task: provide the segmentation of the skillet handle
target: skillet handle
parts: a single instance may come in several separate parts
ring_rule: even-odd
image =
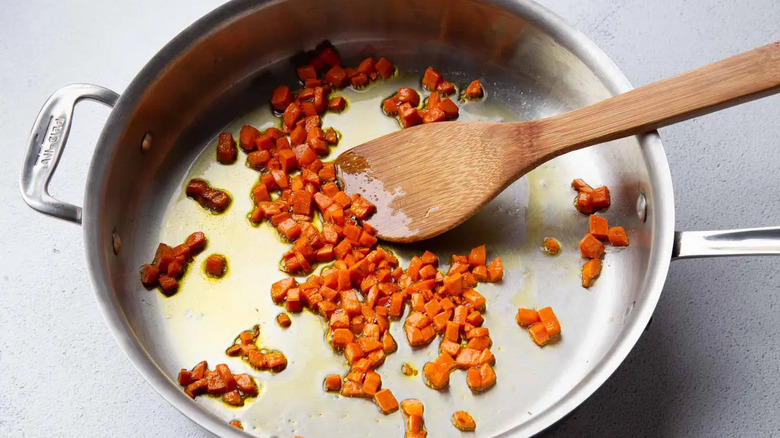
[[[691,258],[718,257],[723,256],[768,255],[780,255],[780,227],[742,229],[722,231],[708,231],[676,232],[673,245],[672,260]]]
[[[68,137],[75,105],[83,99],[95,100],[113,107],[120,96],[111,90],[96,85],[86,84],[73,84],[58,89],[45,103],[34,123],[22,165],[20,184],[23,199],[32,208],[42,213],[80,224],[82,219],[82,207],[57,200],[48,194],[48,186],[55,171]]]

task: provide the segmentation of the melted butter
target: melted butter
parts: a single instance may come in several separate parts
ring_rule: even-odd
[[[291,315],[292,326],[284,330],[275,323],[275,316],[285,310],[270,301],[270,284],[288,276],[278,269],[281,255],[290,248],[267,223],[253,228],[245,216],[253,209],[250,193],[260,174],[243,165],[244,153],[234,165],[221,165],[215,161],[216,138],[212,140],[191,168],[188,178],[200,177],[232,194],[233,204],[224,214],[211,215],[185,196],[183,189],[172,196],[158,239],[169,244],[180,244],[192,231],[202,230],[209,240],[206,248],[192,263],[178,293],[169,299],[155,292],[157,303],[165,316],[180,364],[167,371],[173,379],[180,366],[188,368],[205,358],[212,366],[226,362],[234,372],[248,372],[257,379],[261,393],[241,408],[229,408],[217,399],[200,397],[196,400],[227,421],[238,418],[247,430],[262,435],[270,433],[280,436],[353,436],[356,429],[365,431],[367,436],[402,436],[404,427],[399,415],[381,415],[371,401],[339,397],[322,391],[322,382],[327,374],[344,374],[346,367],[342,357],[334,353],[324,340],[325,325],[319,317],[306,311]],[[498,432],[512,417],[511,407],[499,401],[510,396],[503,391],[518,390],[505,370],[522,369],[525,362],[513,359],[518,349],[526,355],[538,354],[514,324],[514,309],[520,306],[533,307],[546,305],[532,269],[541,253],[538,246],[545,234],[554,235],[546,204],[560,188],[542,187],[540,182],[560,179],[555,168],[543,167],[532,172],[517,186],[521,193],[502,214],[525,219],[528,228],[522,245],[508,249],[509,241],[489,251],[502,257],[507,272],[525,272],[521,278],[512,274],[503,284],[478,286],[489,302],[485,325],[494,333],[494,349],[498,362],[496,369],[502,384],[476,398],[465,385],[465,372],[454,371],[448,391],[436,392],[425,387],[421,375],[406,377],[400,371],[401,363],[410,362],[420,371],[424,363],[435,358],[439,339],[426,348],[413,350],[406,344],[401,322],[393,322],[390,327],[399,347],[379,370],[385,387],[391,388],[399,401],[408,398],[420,398],[426,405],[426,427],[435,435],[452,434],[449,418],[454,409],[467,409],[477,416],[482,433]],[[387,81],[379,81],[364,90],[345,89],[336,94],[346,97],[349,103],[344,113],[323,115],[323,126],[337,129],[343,137],[327,159],[332,159],[354,146],[399,129],[398,121],[381,113],[381,101],[403,86],[419,88],[418,77],[402,75]],[[224,352],[238,333],[259,323],[261,348],[278,349],[288,357],[288,368],[277,374],[255,371],[240,359],[227,357]],[[462,104],[459,120],[513,121],[518,119],[497,102],[484,101]],[[279,124],[266,105],[232,122],[224,130],[237,136],[242,125],[249,124],[262,129]],[[226,255],[230,269],[223,279],[211,279],[201,270],[204,259],[213,252]],[[431,241],[424,244],[444,261],[453,253],[469,252],[465,245],[454,251],[441,241]],[[402,246],[383,245],[395,250],[404,267],[417,252]],[[450,235],[450,239],[467,239],[467,229],[460,234]]]

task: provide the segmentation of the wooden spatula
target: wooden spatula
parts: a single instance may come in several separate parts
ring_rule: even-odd
[[[780,41],[625,93],[580,109],[545,119],[515,123],[455,122],[432,123],[401,130],[360,145],[340,155],[336,161],[337,173],[347,194],[359,193],[377,205],[377,211],[368,222],[377,229],[377,236],[388,241],[411,242],[430,238],[453,228],[466,220],[518,178],[548,160],[571,151],[612,140],[642,133],[780,91]]]

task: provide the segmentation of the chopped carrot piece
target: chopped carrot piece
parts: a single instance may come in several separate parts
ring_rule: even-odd
[[[231,164],[236,161],[238,152],[233,137],[231,133],[221,133],[218,138],[217,151],[217,161],[221,164]]]
[[[347,397],[362,397],[365,395],[362,390],[362,385],[351,380],[347,380],[343,382],[341,387],[340,394]]]
[[[484,92],[482,86],[479,80],[473,80],[468,86],[465,92],[465,97],[468,99],[478,99],[484,96]]]
[[[396,96],[396,100],[401,103],[409,103],[411,106],[416,107],[419,105],[420,97],[416,90],[412,88],[400,88],[397,92]]]
[[[578,194],[576,201],[576,207],[579,212],[584,214],[588,214],[592,213],[593,209],[593,204],[592,199],[591,192],[585,192],[583,191]]]
[[[436,90],[444,96],[448,96],[454,93],[455,93],[455,86],[453,83],[446,81],[443,80],[437,85]]]
[[[383,57],[382,57],[376,62],[375,67],[376,71],[378,72],[383,79],[387,79],[392,76],[395,72],[395,67],[390,61]]]
[[[604,252],[605,247],[602,242],[601,242],[595,237],[591,233],[587,233],[579,243],[580,251],[583,258],[599,259]]]
[[[557,239],[550,237],[546,237],[543,243],[543,250],[549,255],[553,256],[559,253],[561,248],[560,243]]]
[[[345,70],[340,66],[334,66],[325,74],[325,81],[337,88],[342,88],[346,85],[348,78]]]
[[[337,97],[330,99],[328,102],[328,110],[336,112],[340,112],[344,110],[346,107],[346,100],[342,97]]]
[[[363,386],[363,392],[368,395],[374,395],[378,392],[381,385],[381,378],[379,374],[373,371],[368,371],[364,379]]]
[[[540,318],[538,313],[536,310],[523,308],[518,308],[516,319],[518,325],[523,327],[527,327],[533,324],[540,322]]]
[[[385,114],[389,116],[394,116],[398,114],[398,106],[400,103],[395,96],[384,100],[382,104],[382,109]]]
[[[416,108],[407,103],[401,103],[398,107],[399,118],[403,127],[405,128],[420,124],[422,120]]]
[[[324,386],[326,391],[331,392],[338,392],[341,387],[341,377],[338,375],[328,375],[324,381]]]
[[[271,100],[271,104],[274,110],[279,111],[284,111],[291,102],[292,104],[292,95],[288,86],[280,85],[274,89]]]
[[[382,389],[374,394],[374,401],[384,414],[388,414],[397,411],[399,407],[397,400],[389,389]]]
[[[442,75],[431,67],[428,67],[424,73],[422,84],[425,89],[431,91],[435,91],[437,87],[442,80]]]
[[[293,220],[294,219],[289,218],[280,223],[277,228],[281,234],[283,234],[288,241],[292,241],[296,239],[300,235],[301,229],[300,225]]]
[[[495,282],[501,280],[503,276],[503,266],[502,261],[500,257],[496,257],[487,267],[488,275],[488,280],[491,282]]]
[[[223,255],[219,254],[211,254],[206,260],[204,264],[204,270],[206,274],[212,277],[219,278],[223,277],[227,270],[227,259]]]
[[[582,269],[582,287],[588,288],[592,285],[594,280],[600,275],[601,267],[601,259],[592,259],[587,261],[584,265]]]
[[[438,105],[438,108],[444,111],[446,118],[449,120],[457,118],[459,115],[459,110],[456,104],[450,99],[446,98],[441,100]]]
[[[239,138],[239,144],[243,150],[248,152],[254,150],[256,146],[255,142],[258,137],[260,137],[260,131],[257,129],[249,125],[243,125],[240,131]]]
[[[406,399],[401,402],[401,409],[403,413],[409,416],[413,416],[422,417],[424,413],[424,406],[422,402],[416,399]]]
[[[571,187],[575,190],[579,192],[585,192],[589,193],[593,190],[590,185],[587,184],[584,180],[580,179],[574,179],[571,184]]]
[[[298,78],[304,83],[307,79],[316,79],[317,75],[314,66],[307,64],[308,65],[299,66],[297,69]]]
[[[607,219],[596,215],[592,213],[589,217],[589,226],[590,234],[597,238],[601,240],[607,239],[607,236],[609,228]]]
[[[464,411],[456,411],[452,417],[452,422],[454,426],[458,429],[462,431],[474,431],[476,428],[476,424],[472,416],[468,412]]]
[[[423,368],[423,373],[426,385],[437,390],[444,388],[449,384],[449,370],[444,368],[435,362],[427,362]]]
[[[546,345],[550,340],[550,335],[545,325],[541,323],[537,323],[529,326],[529,334],[532,339],[537,345],[542,346]]]
[[[473,249],[472,249],[470,253],[468,258],[468,262],[470,266],[477,266],[486,264],[486,249],[485,245],[482,245]]]
[[[613,227],[608,230],[608,238],[610,243],[615,246],[628,246],[629,242],[627,234],[622,227]]]
[[[592,205],[594,209],[604,209],[610,207],[610,194],[609,190],[607,186],[603,186],[595,189],[591,192]]]
[[[560,324],[551,307],[546,307],[538,310],[538,314],[541,322],[545,327],[550,337],[555,337],[561,333],[561,328]]]

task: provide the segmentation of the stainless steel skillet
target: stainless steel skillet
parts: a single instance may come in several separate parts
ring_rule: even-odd
[[[191,323],[156,296],[139,288],[137,269],[163,235],[175,239],[176,196],[191,165],[217,131],[267,100],[268,90],[279,78],[290,78],[286,57],[327,37],[348,54],[357,55],[368,43],[407,70],[421,71],[429,63],[449,72],[483,77],[489,85],[489,98],[501,102],[520,118],[536,118],[577,107],[627,89],[629,85],[610,61],[588,41],[534,4],[508,2],[389,2],[383,3],[290,1],[271,3],[232,2],[193,25],[149,63],[118,101],[98,145],[88,180],[84,214],[85,239],[91,274],[102,306],[125,351],[158,391],[200,424],[220,434],[230,434],[224,420],[236,415],[260,417],[251,410],[211,413],[188,400],[170,380],[175,370],[206,354],[226,361],[221,352],[239,327],[249,326],[264,315],[234,316],[239,309],[211,312],[235,318],[235,324],[220,320],[212,341],[204,334],[215,326],[194,317]],[[659,139],[648,135],[623,147],[612,145],[562,158],[519,184],[466,226],[434,242],[440,257],[465,250],[475,243],[486,241],[494,253],[507,259],[507,279],[501,287],[479,289],[491,299],[487,325],[496,330],[496,343],[506,345],[497,355],[499,379],[508,390],[488,393],[482,402],[496,413],[473,410],[486,437],[509,431],[522,435],[539,431],[575,407],[606,379],[632,347],[655,307],[673,249],[673,203],[669,174]],[[608,217],[631,230],[632,248],[611,257],[597,288],[586,292],[576,285],[576,273],[567,272],[566,266],[577,266],[576,256],[553,263],[538,257],[537,238],[550,232],[571,248],[585,226],[571,208],[567,182],[575,176],[610,185],[615,193],[615,204]],[[99,89],[84,88],[57,95],[60,106],[50,106],[34,130],[38,137],[29,156],[25,193],[42,210],[54,205],[42,196],[45,181],[67,136],[56,134],[70,123],[71,102],[89,93],[113,102],[117,96]],[[565,339],[557,348],[538,352],[524,346],[524,334],[512,330],[510,308],[517,303],[552,305],[563,313]],[[691,243],[708,244],[723,255],[737,250],[777,252],[777,244],[760,247],[728,247],[734,240],[753,239],[761,233],[713,239],[684,233],[679,240],[679,256],[710,255]],[[280,275],[272,264],[259,275],[253,289],[231,297],[238,307],[247,302],[275,311],[267,297],[267,284]],[[303,436],[332,436],[315,418],[299,428]],[[450,431],[436,422],[447,417],[430,408],[426,420],[432,431]],[[338,401],[349,410],[375,415],[372,405]],[[313,345],[321,342],[319,328],[302,319],[295,327],[309,328]],[[409,387],[409,395],[430,396],[419,380]],[[113,253],[112,231],[123,241],[118,256]],[[151,133],[150,149],[142,153],[141,146],[145,133]],[[56,213],[75,221],[78,210],[72,209]],[[281,253],[270,242],[260,241],[274,257]],[[291,394],[289,402],[305,411],[306,404]],[[248,191],[237,182],[232,192],[238,198]],[[345,139],[344,147],[359,143],[359,133]],[[267,422],[266,433],[288,432]],[[237,204],[232,212],[243,214],[246,208]],[[778,237],[776,231],[764,231],[764,237]],[[291,358],[307,365],[306,355]]]

